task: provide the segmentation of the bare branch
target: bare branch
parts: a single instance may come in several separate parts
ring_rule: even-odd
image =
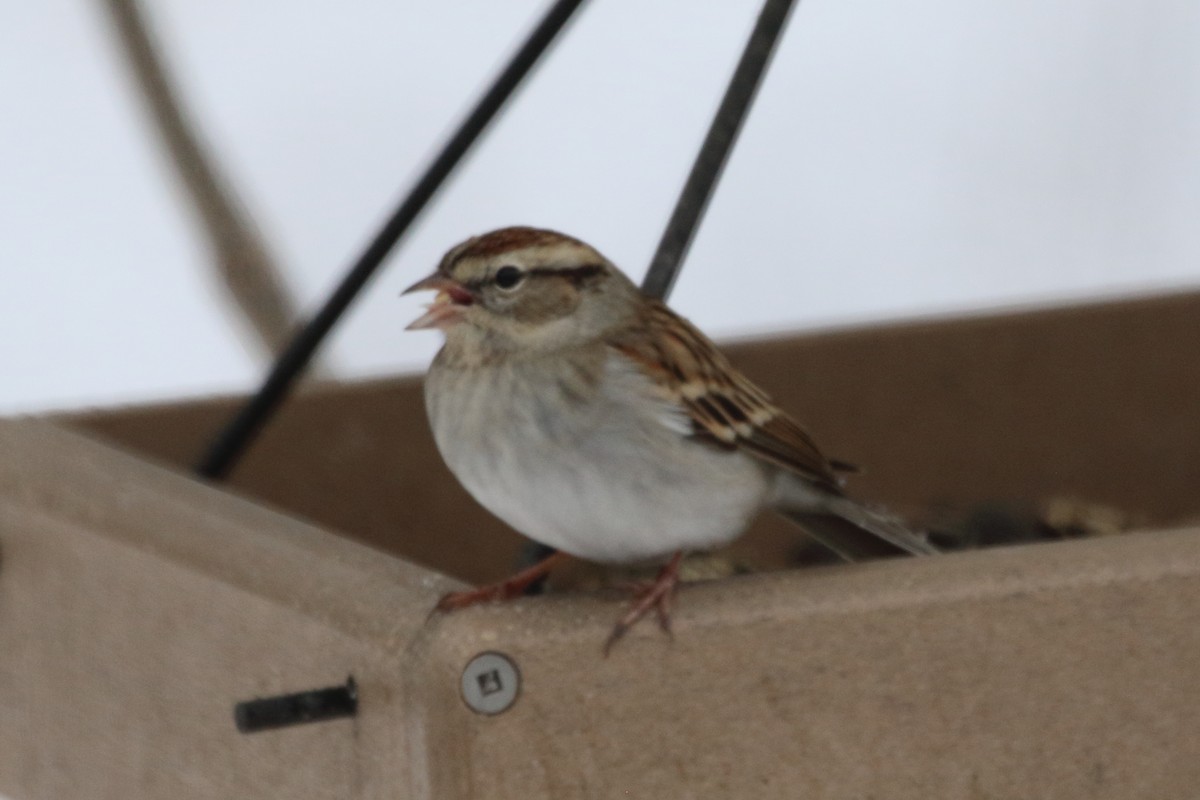
[[[297,313],[278,268],[254,224],[239,202],[187,117],[156,48],[137,0],[104,0],[125,54],[155,123],[159,135],[201,221],[214,255],[214,266],[226,291],[249,323],[262,349],[270,356],[279,354],[290,338]]]

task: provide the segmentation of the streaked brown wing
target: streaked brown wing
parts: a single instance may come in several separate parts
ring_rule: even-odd
[[[696,436],[727,448],[737,447],[840,494],[839,482],[830,463],[801,426],[773,404],[766,394],[738,371],[703,333],[658,301],[648,304],[645,325],[618,336],[611,344],[658,382],[665,385],[690,418]]]

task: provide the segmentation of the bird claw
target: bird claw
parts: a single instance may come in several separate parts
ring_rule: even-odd
[[[505,583],[497,583],[475,589],[447,593],[437,602],[436,609],[443,612],[457,610],[480,604],[494,602],[518,596],[507,592]]]
[[[679,574],[679,565],[682,559],[682,552],[677,552],[662,569],[654,581],[635,585],[634,590],[634,602],[626,613],[618,620],[603,647],[603,653],[606,658],[616,643],[641,619],[653,608],[660,628],[668,637],[673,639],[673,633],[670,614],[673,595],[678,583]]]
[[[541,561],[529,567],[506,580],[470,590],[451,592],[443,596],[434,608],[438,611],[453,611],[480,604],[516,599],[524,595],[529,586],[546,576],[553,567],[565,560],[569,556],[560,552],[556,552]]]

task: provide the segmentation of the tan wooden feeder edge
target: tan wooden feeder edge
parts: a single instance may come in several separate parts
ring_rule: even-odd
[[[1200,537],[1195,529],[1163,530],[1200,517],[1200,294],[1178,295],[1031,312],[877,327],[738,344],[730,351],[745,370],[806,422],[830,452],[868,466],[852,490],[905,511],[1070,495],[1128,510],[1159,531],[906,560],[772,572],[688,586],[680,594],[673,642],[647,624],[603,660],[598,649],[623,599],[612,593],[567,593],[447,616],[430,616],[431,605],[456,581],[496,578],[507,568],[519,540],[471,502],[445,472],[428,438],[416,380],[406,379],[310,389],[293,399],[225,489],[196,482],[183,470],[237,400],[208,400],[63,418],[0,421],[0,792],[18,800],[46,798],[222,797],[521,798],[606,797],[1193,797],[1200,782],[1200,633]],[[340,684],[352,674],[358,686],[358,716],[248,735],[236,731],[231,710],[237,701]],[[520,692],[508,710],[490,717],[471,711],[459,693],[464,668],[483,651],[502,652],[519,670]],[[742,543],[743,553],[769,563],[796,541],[788,530],[765,520]]]

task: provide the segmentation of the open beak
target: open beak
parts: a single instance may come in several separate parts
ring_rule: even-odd
[[[405,289],[402,294],[424,291],[437,291],[434,301],[428,305],[426,313],[408,325],[405,330],[416,330],[434,328],[445,329],[460,321],[465,309],[474,303],[475,299],[474,295],[459,283],[436,272]]]

